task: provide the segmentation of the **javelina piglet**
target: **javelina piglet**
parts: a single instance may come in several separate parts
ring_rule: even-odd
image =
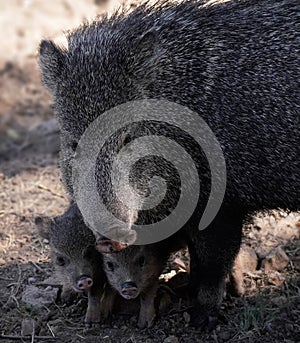
[[[96,188],[107,208],[121,219],[127,207],[117,197],[112,185],[111,174],[115,157],[127,143],[144,136],[163,136],[178,143],[193,160],[198,172],[201,190],[196,208],[182,229],[187,233],[189,250],[191,257],[190,279],[196,300],[190,323],[197,325],[215,322],[224,292],[225,278],[230,271],[240,246],[243,222],[249,214],[263,209],[286,208],[297,211],[300,207],[299,113],[300,109],[299,85],[300,71],[299,55],[300,24],[299,17],[300,7],[299,0],[234,0],[225,2],[187,1],[163,1],[153,5],[143,4],[129,13],[101,18],[90,25],[86,24],[68,34],[68,48],[63,49],[46,39],[40,45],[40,62],[43,81],[52,92],[61,134],[61,161],[63,181],[70,195],[74,196],[77,183],[73,182],[73,165],[77,143],[91,123],[115,106],[135,100],[147,99],[164,100],[185,106],[194,112],[207,123],[220,144],[226,164],[226,190],[220,210],[206,229],[199,232],[199,225],[212,189],[211,171],[201,145],[180,126],[170,125],[168,121],[145,120],[135,125],[126,125],[107,140],[100,150],[95,168]],[[180,184],[176,170],[160,155],[154,157],[149,148],[141,162],[142,168],[133,168],[130,178],[135,185],[147,185],[154,174],[164,179],[170,188],[161,204],[153,209],[139,211],[135,223],[142,225],[154,224],[175,208],[180,197]],[[193,130],[192,122],[182,113],[182,121]],[[91,203],[89,211],[103,217],[104,213],[97,213]],[[127,137],[121,145],[120,136]],[[214,167],[215,174],[221,169]]]
[[[136,245],[130,246],[123,250],[112,254],[103,254],[103,266],[107,275],[109,282],[113,288],[117,290],[122,297],[128,300],[140,297],[140,309],[138,321],[138,328],[151,327],[154,321],[156,314],[154,302],[159,284],[159,278],[172,252],[178,251],[186,246],[185,239],[177,234],[174,238],[165,240],[158,243],[140,246]]]
[[[52,258],[57,276],[63,285],[62,296],[62,300],[66,302],[70,299],[75,292],[86,292],[88,295],[88,306],[85,318],[85,322],[88,326],[106,319],[110,314],[113,306],[114,296],[114,292],[107,283],[107,279],[102,266],[102,256],[95,248],[95,238],[92,232],[84,223],[81,215],[76,205],[72,204],[64,214],[53,219],[46,217],[37,217],[35,221],[39,229],[41,236],[49,240],[51,248]]]

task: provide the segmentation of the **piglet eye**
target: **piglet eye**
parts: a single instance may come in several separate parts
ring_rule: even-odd
[[[107,267],[110,271],[114,271],[114,266],[112,262],[107,262]]]
[[[139,264],[142,268],[144,266],[145,262],[145,257],[143,256],[141,256],[138,261]]]
[[[78,143],[75,141],[74,140],[71,144],[71,148],[75,153],[76,148],[77,150]]]
[[[56,259],[56,264],[60,266],[64,266],[66,263],[66,259],[62,256],[57,256]]]
[[[85,259],[88,259],[89,260],[93,258],[93,254],[94,250],[93,252],[94,247],[88,247],[85,251],[83,255]]]

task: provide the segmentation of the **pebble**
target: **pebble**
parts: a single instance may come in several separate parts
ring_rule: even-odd
[[[228,331],[221,331],[218,335],[220,339],[223,339],[221,340],[226,341],[230,339],[231,337],[231,333]]]
[[[190,321],[190,314],[186,312],[184,312],[183,315],[183,317],[186,323],[189,323]]]
[[[167,343],[179,343],[179,341],[177,337],[173,335],[170,336],[163,340],[165,341],[162,342]]]
[[[21,335],[23,336],[32,335],[35,329],[35,322],[34,320],[29,318],[26,318],[22,320],[21,329]]]
[[[262,268],[263,268],[267,271],[280,271],[284,269],[287,266],[289,262],[289,258],[281,247],[276,247],[278,248],[273,249],[265,258],[262,262]]]
[[[36,279],[33,277],[29,277],[28,280],[28,284],[32,284],[36,282]]]
[[[22,295],[22,301],[27,305],[33,308],[34,309],[39,310],[53,303],[57,298],[58,292],[58,288],[47,287],[46,289],[39,289],[38,287],[31,285],[27,285]]]

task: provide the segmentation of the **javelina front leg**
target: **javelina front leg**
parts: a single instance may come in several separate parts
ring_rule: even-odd
[[[116,293],[112,290],[110,286],[106,284],[107,285],[94,285],[88,293],[88,306],[85,319],[85,324],[89,327],[93,325],[93,324],[97,324],[108,318],[112,312],[113,307]]]
[[[138,327],[141,329],[146,327],[150,328],[153,324],[156,316],[156,313],[154,304],[154,300],[156,296],[158,287],[158,282],[154,280],[154,284],[152,288],[148,290],[146,294],[141,294],[140,301],[140,309],[138,323]]]
[[[107,282],[104,287],[104,288],[101,299],[101,319],[104,320],[108,319],[110,316],[112,312],[116,296],[116,291],[113,289],[111,287]]]
[[[225,288],[225,279],[227,275],[231,270],[235,257],[238,253],[241,241],[242,225],[244,216],[243,211],[238,209],[225,208],[220,211],[212,223],[205,230],[201,231],[193,229],[190,239],[189,247],[191,258],[191,286],[196,295],[197,302],[191,314],[191,325],[196,326],[208,325],[209,329],[213,329],[217,322],[218,312],[222,301]]]
[[[244,285],[243,282],[243,270],[238,266],[234,265],[234,266],[229,276],[229,283],[228,290],[232,295],[237,297],[241,297],[244,295],[245,291]]]
[[[102,290],[90,290],[88,293],[88,306],[85,318],[85,323],[87,327],[90,327],[96,324],[99,324],[101,320],[101,302]]]

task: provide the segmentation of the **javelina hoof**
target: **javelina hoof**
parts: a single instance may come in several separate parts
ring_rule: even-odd
[[[84,323],[86,328],[92,328],[99,327],[101,321],[101,317],[100,313],[98,313],[90,311],[89,313],[89,310],[86,314]]]
[[[96,323],[92,322],[86,322],[85,320],[85,328],[89,329],[92,328],[99,328],[100,326],[100,322]]]
[[[138,322],[138,327],[139,329],[150,328],[153,326],[155,319],[156,315],[155,312],[150,314],[150,312],[146,317],[144,314],[140,314]]]
[[[218,323],[218,314],[215,310],[213,313],[209,311],[205,310],[198,305],[196,305],[193,309],[189,311],[189,313],[191,317],[189,325],[193,327],[198,328],[204,330],[213,331],[216,327]]]

